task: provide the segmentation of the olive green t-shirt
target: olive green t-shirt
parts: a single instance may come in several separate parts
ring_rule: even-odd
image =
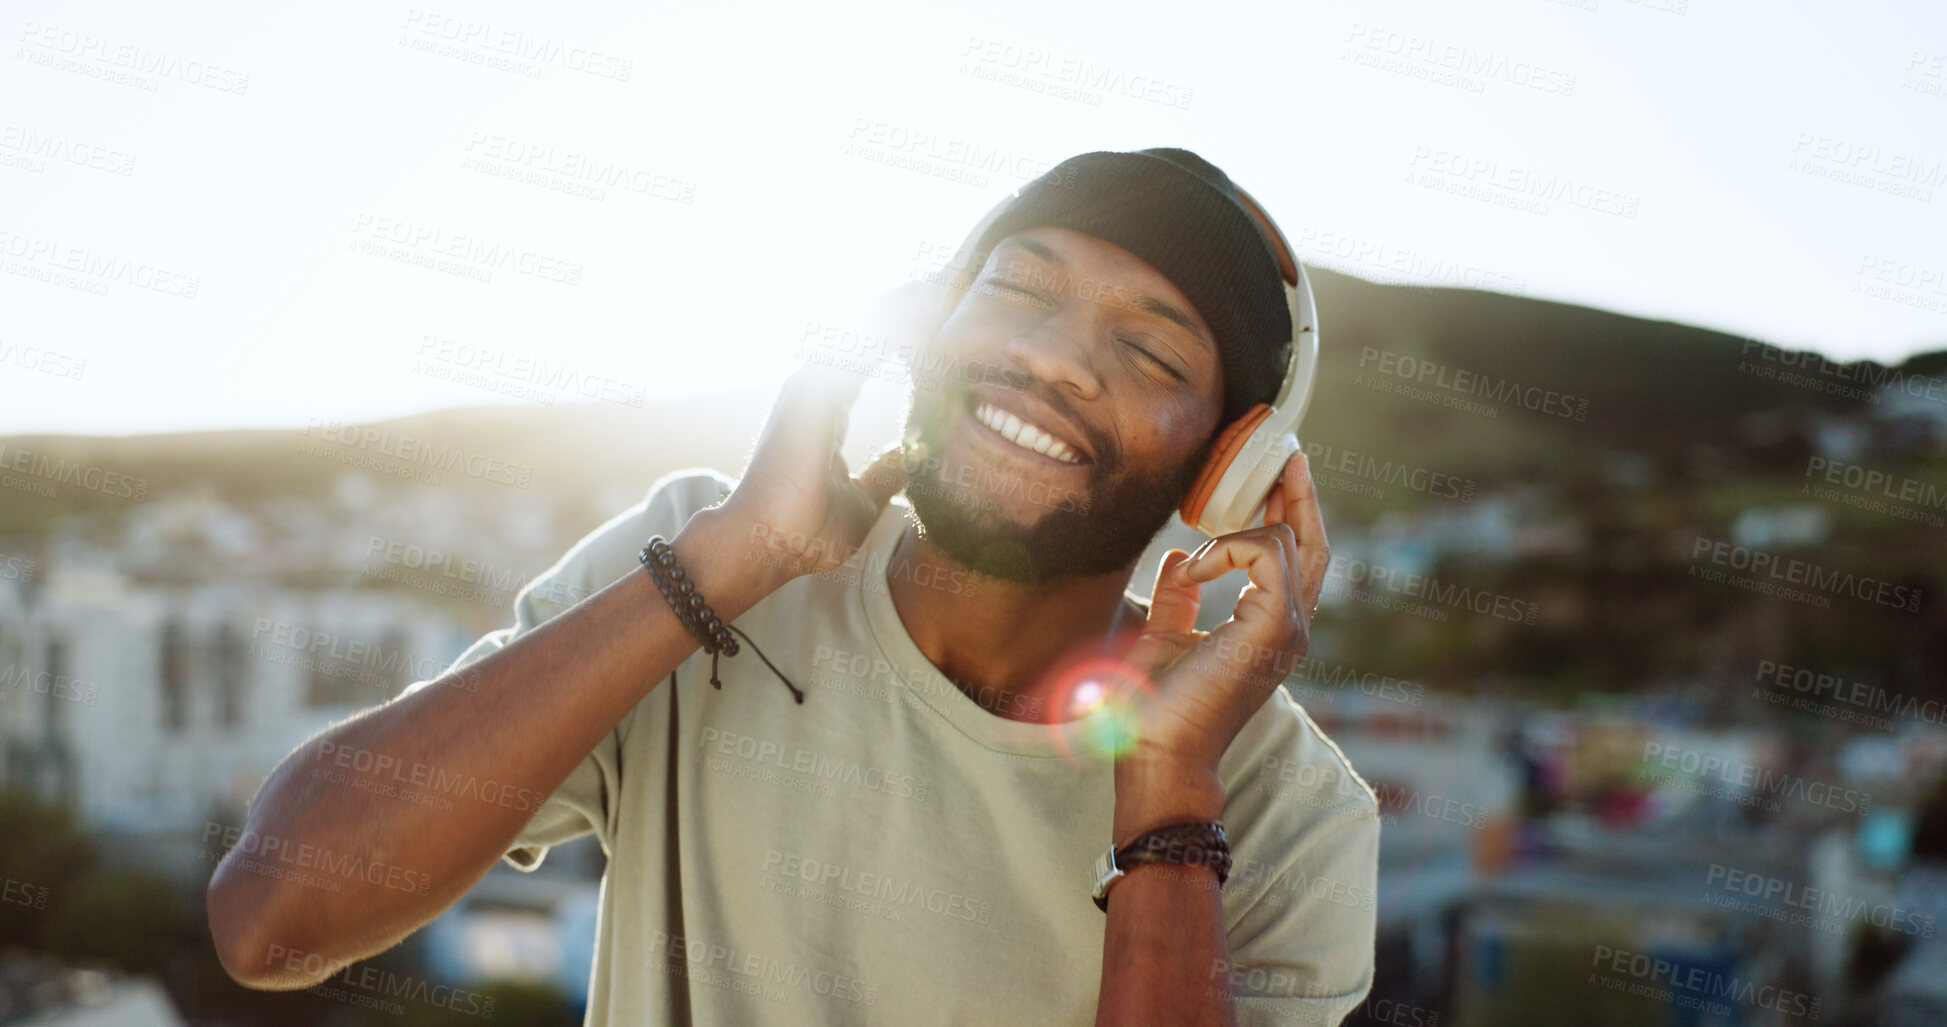
[[[1090,898],[1093,862],[1112,840],[1113,764],[1098,745],[1102,712],[1054,726],[998,717],[952,684],[918,650],[889,595],[886,559],[907,523],[908,505],[897,496],[843,567],[791,581],[734,622],[807,697],[800,706],[750,645],[719,662],[721,691],[709,684],[710,657],[699,650],[625,716],[539,809],[505,857],[522,870],[538,866],[549,847],[593,831],[609,857],[601,892],[587,1019],[589,1025],[1092,1024],[1099,987],[1105,917]],[[1221,896],[1231,961],[1207,969],[1212,988],[1230,982],[1240,1024],[1336,1025],[1372,984],[1379,819],[1370,789],[1282,688],[1250,720],[1220,762],[1235,866]],[[682,471],[661,479],[646,498],[585,537],[517,598],[515,626],[485,635],[455,662],[465,666],[638,567],[637,552],[652,533],[673,537],[693,513],[720,502],[734,483],[713,471]],[[978,596],[978,576],[944,570],[917,584]]]

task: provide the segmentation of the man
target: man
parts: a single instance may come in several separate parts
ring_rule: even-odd
[[[588,1013],[590,1024],[1338,1023],[1371,987],[1378,822],[1371,792],[1277,684],[1302,653],[1329,556],[1306,462],[1294,455],[1266,503],[1265,524],[1165,558],[1146,610],[1124,593],[1141,553],[1185,495],[1222,425],[1276,393],[1292,335],[1271,243],[1221,171],[1184,150],[1079,155],[1021,190],[978,239],[975,276],[910,319],[911,365],[959,370],[913,390],[904,442],[853,478],[837,452],[858,383],[811,366],[788,381],[741,479],[680,472],[586,538],[518,597],[515,626],[485,636],[445,674],[310,740],[270,775],[246,825],[266,845],[347,852],[414,876],[412,889],[364,875],[324,890],[222,864],[209,885],[209,919],[226,969],[253,988],[296,989],[391,946],[451,904],[501,857],[530,870],[553,844],[593,831],[608,852]],[[707,657],[637,554],[649,535],[665,535],[694,593],[755,652]],[[449,811],[347,785],[345,764],[446,782],[489,781]],[[1206,636],[1195,631],[1199,585],[1240,567],[1250,576],[1232,619]],[[1096,857],[1154,831],[1172,841],[1106,884],[1106,908],[1091,900]],[[1211,821],[1228,833],[1228,875],[1211,837]]]

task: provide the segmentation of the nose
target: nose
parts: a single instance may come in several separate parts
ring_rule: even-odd
[[[1048,386],[1068,389],[1077,399],[1092,400],[1100,394],[1101,383],[1091,364],[1093,321],[1089,311],[1075,309],[1085,304],[1070,304],[1052,312],[1029,328],[1015,335],[1004,344],[1003,352],[1011,363]]]

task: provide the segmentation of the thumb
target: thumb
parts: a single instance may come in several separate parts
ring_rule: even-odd
[[[892,444],[879,454],[857,477],[860,489],[872,500],[876,508],[883,510],[893,496],[903,488],[905,483],[905,468],[900,447],[896,444]]]
[[[1195,632],[1146,630],[1126,651],[1123,657],[1124,662],[1147,675],[1154,676],[1170,665],[1199,641]]]

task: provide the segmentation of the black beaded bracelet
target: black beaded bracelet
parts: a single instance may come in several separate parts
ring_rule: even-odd
[[[721,682],[718,673],[719,655],[737,656],[741,649],[732,632],[743,633],[719,619],[703,599],[693,583],[678,564],[669,542],[658,534],[651,537],[639,553],[638,559],[662,593],[680,622],[711,657],[711,685],[720,690]],[[804,693],[794,685],[759,651],[758,656],[786,686],[800,705],[805,701]],[[673,688],[675,674],[671,672]]]
[[[677,562],[672,548],[660,534],[650,538],[639,554],[639,560],[649,572],[684,627],[698,640],[705,652],[714,656],[720,651],[733,657],[739,653],[739,645],[726,627],[709,607]]]

